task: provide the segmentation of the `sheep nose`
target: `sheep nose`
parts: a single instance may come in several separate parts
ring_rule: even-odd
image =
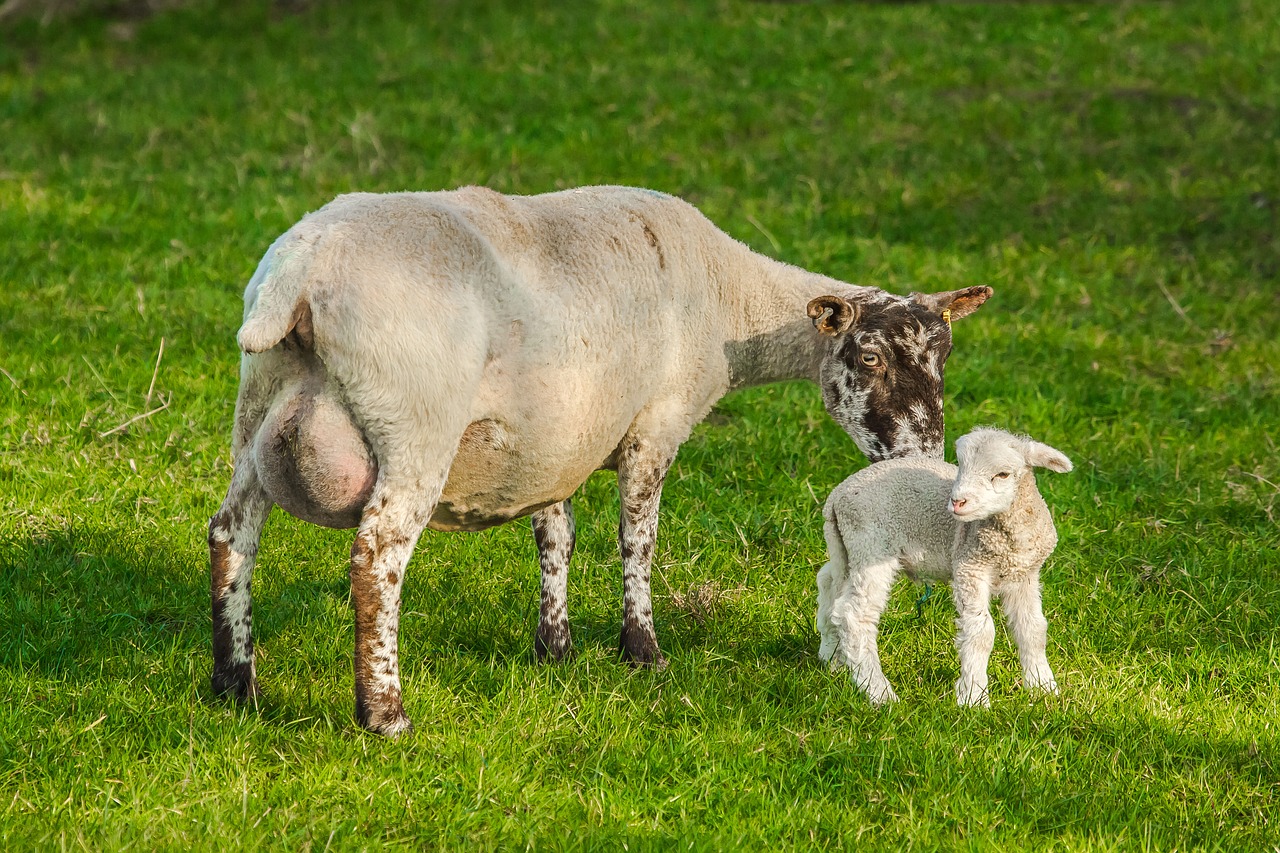
[[[964,508],[967,503],[967,499],[961,498],[951,498],[951,508],[954,513]]]

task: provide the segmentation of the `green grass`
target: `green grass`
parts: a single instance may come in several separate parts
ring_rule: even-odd
[[[24,23],[0,36],[0,846],[5,849],[418,848],[969,849],[1280,850],[1280,75],[1274,3],[1228,0],[1212,3],[708,3],[680,12],[651,3],[321,3],[294,15],[257,3],[199,3],[145,20]],[[241,290],[266,245],[300,216],[345,190],[431,189],[474,183],[516,193],[603,182],[643,184],[684,196],[756,249],[832,275],[901,292],[993,284],[996,299],[957,328],[946,401],[951,438],[982,422],[1025,431],[1066,451],[1077,471],[1041,478],[1062,538],[1044,578],[1052,661],[1064,694],[1032,699],[1017,688],[1017,658],[1002,628],[992,663],[993,709],[955,709],[951,605],[941,595],[916,616],[916,590],[901,585],[882,624],[883,661],[904,702],[881,712],[816,663],[814,574],[825,558],[818,509],[828,490],[864,462],[805,384],[762,388],[727,398],[682,450],[665,492],[655,580],[657,630],[672,665],[664,673],[633,672],[614,659],[621,603],[612,476],[595,475],[577,501],[581,538],[569,589],[577,658],[552,668],[532,664],[538,572],[527,521],[479,534],[425,536],[403,597],[402,667],[414,738],[387,743],[353,726],[346,535],[272,517],[254,590],[263,705],[242,709],[211,698],[205,526],[227,485]]]

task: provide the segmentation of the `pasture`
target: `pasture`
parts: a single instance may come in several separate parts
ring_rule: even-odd
[[[152,15],[18,21],[0,32],[0,848],[19,849],[842,849],[1280,850],[1280,65],[1275,5],[1261,0],[1208,3],[697,3],[333,2],[265,4],[196,2]],[[884,669],[904,701],[881,711],[817,661],[814,576],[825,559],[819,508],[830,489],[866,461],[825,413],[814,385],[765,386],[726,397],[680,452],[665,489],[652,588],[666,671],[636,671],[616,661],[621,606],[614,476],[598,472],[575,500],[580,536],[568,587],[576,656],[560,666],[533,663],[539,572],[527,519],[478,534],[426,533],[409,568],[403,600],[400,665],[415,736],[392,742],[362,732],[352,720],[352,622],[346,569],[351,536],[272,515],[254,579],[260,707],[236,707],[211,696],[207,524],[227,487],[242,290],[264,249],[289,225],[341,192],[485,186],[523,194],[593,183],[638,184],[683,196],[752,248],[816,271],[901,293],[991,284],[996,296],[957,327],[947,375],[948,442],[979,423],[1026,432],[1068,453],[1077,470],[1039,478],[1062,540],[1044,571],[1050,659],[1063,695],[1031,697],[1018,686],[1018,658],[998,618],[990,711],[954,707],[953,611],[945,591],[898,586],[880,628]]]

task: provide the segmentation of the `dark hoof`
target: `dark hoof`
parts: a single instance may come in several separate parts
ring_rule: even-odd
[[[358,719],[359,724],[366,729],[375,734],[394,739],[412,734],[414,729],[413,725],[407,716],[402,712],[392,718],[373,720]]]
[[[358,695],[356,705],[356,718],[359,725],[373,733],[388,737],[395,738],[412,733],[413,726],[403,709],[398,693],[391,696],[384,696],[372,701],[362,701]]]
[[[624,632],[620,643],[619,650],[621,659],[637,667],[649,668],[656,672],[664,670],[668,664],[657,644],[656,639],[630,637]]]
[[[256,682],[251,666],[247,664],[229,667],[225,669],[215,669],[211,677],[211,685],[215,695],[230,698],[242,703],[255,702],[261,694]]]
[[[535,653],[538,663],[559,662],[564,661],[571,655],[572,649],[571,640],[568,630],[543,631],[541,625],[535,637]]]

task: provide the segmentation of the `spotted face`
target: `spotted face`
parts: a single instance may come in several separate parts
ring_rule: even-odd
[[[943,396],[945,363],[952,347],[950,321],[973,313],[991,294],[990,288],[980,287],[945,293],[901,297],[877,291],[855,301],[828,295],[811,301],[808,309],[817,330],[831,339],[820,369],[820,384],[826,409],[872,462],[907,456],[942,457],[944,436]]]

